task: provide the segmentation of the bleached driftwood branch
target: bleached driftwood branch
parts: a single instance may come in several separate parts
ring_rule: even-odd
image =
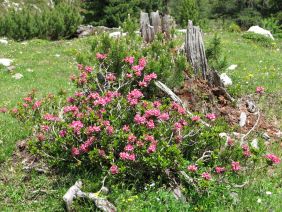
[[[169,88],[164,84],[163,83],[159,81],[155,81],[155,85],[165,93],[169,95],[172,100],[183,106],[184,109],[185,107],[186,112],[191,116],[193,116],[193,113],[189,111],[185,105],[184,104],[182,100]],[[210,125],[204,121],[203,120],[199,120],[202,124],[208,127],[210,127]]]
[[[258,116],[258,117],[255,124],[254,125],[244,136],[242,136],[241,140],[241,144],[245,143],[244,142],[244,141],[249,134],[256,128],[259,123],[260,119],[260,112],[259,108],[257,112]]]
[[[66,203],[67,211],[72,211],[71,207],[74,199],[78,198],[77,197],[89,199],[89,200],[94,201],[95,205],[100,209],[105,212],[116,212],[117,210],[115,206],[107,200],[98,196],[97,193],[90,193],[81,191],[82,185],[82,181],[78,180],[74,185],[69,188],[69,189],[63,197],[64,202]]]

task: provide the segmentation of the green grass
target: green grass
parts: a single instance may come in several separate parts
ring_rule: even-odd
[[[8,46],[0,45],[0,58],[4,57],[14,59],[15,70],[11,73],[0,68],[0,107],[4,106],[9,108],[13,107],[34,88],[38,91],[39,96],[49,93],[57,93],[61,90],[68,92],[72,91],[68,78],[70,74],[76,72],[76,66],[75,57],[78,52],[87,50],[90,46],[88,45],[90,38],[53,42],[38,40],[29,41],[25,44],[10,41]],[[74,177],[70,174],[60,175],[52,172],[48,174],[41,174],[23,171],[21,163],[14,163],[11,157],[14,150],[16,141],[24,139],[29,134],[24,126],[5,114],[0,114],[0,211],[64,211],[64,205],[61,198],[68,188],[72,184],[79,178],[86,179],[85,190],[96,191],[99,186],[94,176],[78,176]],[[235,188],[230,190],[238,194],[239,202],[233,204],[229,201],[224,202],[228,194],[221,193],[220,189],[201,201],[204,205],[196,206],[176,201],[170,193],[163,189],[157,190],[151,189],[145,192],[137,194],[131,191],[121,190],[113,191],[110,196],[112,202],[122,211],[190,211],[195,210],[200,211],[207,207],[211,211],[281,211],[282,207],[280,201],[282,193],[281,175],[281,166],[273,173],[263,173],[260,169],[245,177],[250,183],[242,189]],[[261,106],[267,113],[270,121],[276,118],[281,127],[282,113],[281,109],[282,71],[282,40],[277,40],[274,48],[266,48],[242,38],[241,34],[231,33],[219,33],[222,38],[224,52],[227,56],[229,64],[238,64],[237,70],[227,72],[233,80],[234,85],[228,90],[234,95],[239,96],[254,93],[256,86],[262,86],[266,87],[266,93],[261,100]],[[79,202],[83,205],[83,209],[79,209],[78,202],[76,206],[78,211],[90,211],[93,205],[88,202]],[[279,143],[271,147],[279,156],[282,152]],[[21,73],[24,77],[18,81],[11,77],[16,73]],[[213,34],[209,32],[206,36],[207,44],[211,39]],[[267,195],[265,191],[270,191],[273,195]],[[258,198],[262,199],[261,203],[257,203]],[[29,72],[30,68],[34,72]]]

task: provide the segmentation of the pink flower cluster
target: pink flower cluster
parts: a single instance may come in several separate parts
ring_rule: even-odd
[[[130,154],[127,152],[121,152],[119,155],[122,160],[126,160],[135,161],[136,157],[135,154]]]
[[[106,80],[111,81],[115,81],[116,80],[116,76],[112,73],[108,73],[106,77]]]
[[[242,169],[241,168],[241,167],[239,162],[232,161],[231,166],[233,171],[236,172]]]
[[[151,81],[151,80],[156,79],[157,79],[157,74],[153,73],[152,73],[148,75],[145,75],[143,81],[140,81],[139,84],[140,87],[147,87],[148,85]]]
[[[243,144],[242,147],[243,151],[243,155],[247,157],[250,157],[251,155],[250,149],[248,145],[247,144]]]
[[[139,101],[140,98],[144,96],[143,95],[141,91],[137,89],[134,89],[134,90],[129,93],[128,92],[127,99],[127,100],[131,106],[137,105]]]
[[[60,118],[51,114],[48,113],[44,115],[43,119],[47,120],[48,121],[52,121],[56,122],[60,121]]]
[[[124,62],[128,63],[132,65],[134,62],[134,57],[130,56],[129,56],[125,58],[124,61]]]
[[[256,93],[260,94],[264,93],[264,89],[265,91],[264,87],[260,86],[259,86],[257,87],[256,88]]]
[[[64,106],[64,110],[63,108],[64,113],[73,112],[73,113],[77,113],[79,110],[77,106],[66,106],[65,108]]]
[[[199,168],[195,165],[190,165],[187,167],[188,171],[192,172],[196,172],[198,169]]]
[[[267,159],[273,163],[274,164],[278,164],[282,161],[281,160],[280,158],[273,154],[266,154],[265,157]]]
[[[132,69],[135,73],[135,75],[140,77],[142,75],[142,71],[143,71],[147,63],[146,59],[144,58],[140,58],[139,61],[138,65],[132,66]]]
[[[107,58],[107,54],[97,53],[96,54],[96,58],[100,60],[103,60]]]
[[[175,110],[180,114],[185,114],[186,112],[184,108],[175,102],[173,102],[172,105],[172,109]]]
[[[99,126],[89,126],[88,128],[87,126],[86,133],[88,135],[89,135],[93,133],[96,133],[101,131],[101,127]]]
[[[119,171],[118,166],[114,165],[113,164],[110,168],[111,175],[112,173],[114,175],[119,173]]]
[[[216,173],[220,174],[224,172],[225,172],[225,168],[224,167],[220,167],[218,165],[215,169]]]
[[[193,121],[199,121],[200,120],[200,116],[194,116],[190,119]]]
[[[74,131],[74,133],[79,134],[80,134],[80,132],[84,125],[83,124],[81,121],[73,121],[70,125],[71,129],[72,127]]]
[[[211,180],[212,177],[211,176],[208,172],[203,172],[205,173],[201,173],[203,174],[201,175],[203,179],[207,180],[207,181]]]
[[[216,119],[216,115],[213,113],[208,113],[210,114],[206,114],[206,118],[210,120],[215,120]]]
[[[40,101],[36,101],[33,106],[32,109],[35,110],[39,108],[42,104],[42,102]]]

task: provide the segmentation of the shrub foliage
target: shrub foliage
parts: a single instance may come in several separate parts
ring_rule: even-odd
[[[82,21],[78,8],[70,4],[64,3],[59,3],[53,9],[47,8],[41,10],[43,11],[38,11],[28,7],[22,9],[17,11],[12,9],[6,12],[5,11],[5,15],[0,17],[0,36],[5,36],[17,40],[23,40],[35,38],[51,39],[54,40],[64,38],[69,38],[73,37],[76,31],[78,26]]]

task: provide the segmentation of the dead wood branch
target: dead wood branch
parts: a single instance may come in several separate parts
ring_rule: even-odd
[[[89,199],[89,200],[94,201],[95,205],[100,209],[105,212],[116,212],[117,210],[115,206],[107,200],[104,198],[98,196],[99,192],[95,193],[90,193],[81,191],[82,185],[82,181],[78,180],[74,185],[69,188],[69,189],[63,197],[64,202],[66,203],[67,211],[72,211],[72,206],[71,208],[74,199],[78,198],[77,197]],[[103,185],[100,191],[104,188],[104,185]],[[104,184],[104,182],[105,178],[104,177],[103,184]]]
[[[164,84],[163,83],[159,81],[155,81],[155,85],[170,97],[172,100],[181,105],[184,107],[188,115],[193,116],[193,113],[189,111],[185,105],[184,104],[182,100],[169,88]],[[208,127],[210,127],[210,125],[202,120],[199,121],[204,125]]]

